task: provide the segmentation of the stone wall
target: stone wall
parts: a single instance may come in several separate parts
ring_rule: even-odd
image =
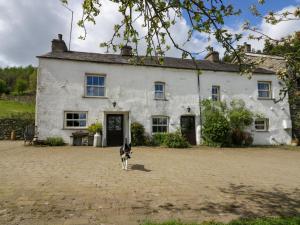
[[[34,119],[30,117],[24,117],[26,118],[19,117],[15,117],[13,118],[1,118],[0,121],[0,140],[9,140],[11,135],[11,132],[14,130],[16,134],[16,139],[19,140],[23,140],[24,138],[24,130],[27,125],[34,125]]]
[[[1,96],[0,94],[0,99],[3,100],[7,100],[19,102],[29,104],[35,104],[35,101],[36,97],[33,93],[33,95],[26,95],[18,96],[8,95],[2,94]]]

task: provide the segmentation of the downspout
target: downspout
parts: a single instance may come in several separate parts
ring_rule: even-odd
[[[202,144],[202,112],[201,99],[200,84],[200,77],[201,73],[198,69],[197,72],[197,79],[198,91],[198,95],[199,111],[199,115],[200,119],[199,117],[200,127],[200,144]]]

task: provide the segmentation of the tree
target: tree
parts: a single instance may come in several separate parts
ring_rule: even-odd
[[[16,82],[15,90],[16,90],[18,94],[25,94],[23,93],[27,90],[28,86],[28,82],[26,80],[22,79],[18,79]]]
[[[144,58],[138,57],[138,47],[141,42],[146,42],[146,47],[145,56],[154,56],[162,64],[166,52],[172,47],[179,49],[182,53],[182,58],[191,57],[194,61],[201,52],[191,52],[185,48],[185,43],[190,41],[194,35],[201,34],[206,34],[209,40],[214,37],[225,49],[227,55],[233,55],[240,68],[240,72],[251,74],[258,65],[253,62],[249,63],[245,63],[243,52],[235,48],[236,43],[242,38],[242,33],[238,33],[234,34],[225,28],[225,20],[229,17],[240,15],[241,10],[235,9],[234,5],[221,0],[145,0],[141,1],[133,0],[121,0],[123,1],[109,0],[119,5],[119,11],[122,15],[122,21],[114,26],[114,33],[110,39],[100,45],[108,50],[116,51],[125,45],[130,44],[134,46],[133,53],[133,60],[143,62]],[[265,3],[265,0],[258,0],[258,3],[251,6],[251,11],[254,16],[259,17],[267,23],[275,25],[284,22],[292,20],[300,20],[300,7],[293,10],[277,14],[271,11],[265,15],[259,12],[257,5]],[[87,36],[86,23],[96,23],[95,18],[101,14],[102,0],[82,0],[83,14],[82,18],[77,24],[84,29],[84,34],[81,38],[83,39]],[[171,28],[184,17],[187,18],[190,29],[184,43],[177,43],[175,40],[176,33],[173,33]],[[243,29],[251,33],[248,38],[262,41],[267,39],[279,42],[280,40],[276,40],[265,34],[256,27],[252,26],[249,22],[245,22]],[[207,45],[205,50],[212,50],[211,46]],[[61,0],[63,4],[68,4],[68,0]],[[168,45],[167,39],[170,40],[171,45]],[[281,77],[286,75],[283,73],[279,73]],[[196,62],[195,69],[198,69]],[[283,40],[289,42],[289,39]]]
[[[29,79],[29,87],[30,91],[35,92],[36,92],[37,84],[37,71],[36,69],[30,74]]]
[[[5,81],[1,79],[0,80],[0,95],[4,93],[6,93],[7,89],[7,85]]]

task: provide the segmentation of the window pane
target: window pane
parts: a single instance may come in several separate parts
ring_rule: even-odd
[[[67,121],[67,127],[72,127],[73,125],[73,121]]]
[[[165,132],[167,132],[167,128],[168,127],[165,126],[161,127],[161,132],[167,133]]]
[[[99,87],[99,95],[97,96],[104,96],[105,94],[104,93],[104,89],[105,91],[104,87]]]
[[[100,86],[104,86],[104,77],[99,77],[99,84]]]
[[[87,85],[92,85],[93,84],[92,81],[92,79],[93,81],[92,76],[87,76]]]
[[[269,85],[271,84],[267,83],[258,83],[258,89],[261,90],[269,90]]]
[[[158,119],[156,118],[154,118],[152,119],[153,125],[157,125],[158,123]]]
[[[79,127],[79,121],[73,121],[73,126],[75,127]]]
[[[68,119],[72,119],[73,118],[73,114],[71,113],[67,113],[66,119],[67,118]]]
[[[164,93],[162,92],[156,92],[155,94],[155,98],[159,99],[163,99],[164,97]]]
[[[167,118],[162,118],[162,124],[167,125]]]
[[[267,98],[271,95],[269,95],[269,91],[259,91],[259,97],[266,98]]]
[[[86,125],[86,121],[85,120],[81,120],[79,123],[80,127],[85,127]]]
[[[99,80],[97,76],[93,76],[93,83],[91,84],[95,85],[99,85]]]
[[[80,115],[80,119],[86,119],[86,113],[81,113]]]
[[[155,91],[163,91],[163,85],[161,84],[155,84]]]
[[[78,113],[74,113],[73,116],[74,119],[79,119],[79,114]]]

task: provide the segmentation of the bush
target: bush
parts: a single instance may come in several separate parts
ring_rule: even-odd
[[[155,133],[152,137],[151,142],[150,140],[150,145],[155,146],[164,146],[170,148],[186,148],[190,146],[188,142],[182,135],[180,132],[181,131],[177,131],[173,133]]]
[[[138,146],[145,145],[146,141],[145,134],[145,130],[143,125],[137,122],[133,122],[131,125],[131,144],[134,146]]]
[[[203,137],[205,144],[209,145],[210,146],[223,146],[228,145],[229,140],[230,136],[229,137],[230,127],[229,123],[227,120],[224,115],[217,111],[213,112],[210,112],[212,113],[206,115],[203,126]]]
[[[253,119],[254,115],[251,111],[246,108],[244,101],[240,100],[233,100],[230,104],[231,108],[228,108],[225,102],[213,102],[209,100],[205,100],[202,104],[204,106],[203,115],[204,124],[203,125],[203,138],[206,144],[212,146],[218,146],[235,145],[233,146],[251,145],[253,141],[251,134],[244,131],[244,130],[253,123]]]
[[[187,140],[182,135],[180,131],[178,131],[174,133],[168,133],[164,138],[164,145],[170,148],[186,148],[190,146]]]
[[[152,135],[152,139],[151,142],[153,146],[163,146],[166,138],[167,133],[156,133]]]
[[[102,134],[102,123],[97,122],[92,124],[88,127],[88,131],[93,134],[99,133]]]
[[[17,92],[17,93],[21,95],[22,94],[27,90],[28,86],[28,82],[26,80],[22,79],[18,79],[16,82],[15,88]]]
[[[65,145],[63,138],[59,137],[48,137],[45,142],[46,145],[53,146],[61,146]]]

